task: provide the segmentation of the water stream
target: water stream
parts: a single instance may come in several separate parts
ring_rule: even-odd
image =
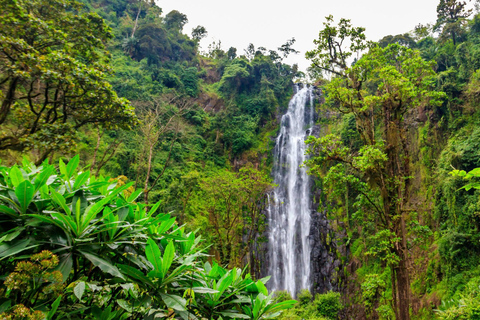
[[[310,272],[311,272],[309,235],[311,219],[311,197],[310,188],[311,180],[306,172],[306,168],[299,167],[306,159],[305,153],[306,147],[304,142],[314,123],[314,96],[313,87],[309,86],[301,88],[298,84],[295,88],[296,93],[289,103],[288,110],[281,120],[281,128],[274,149],[274,164],[273,171],[274,183],[278,185],[271,194],[267,211],[268,217],[268,250],[271,279],[268,284],[270,290],[287,290],[293,297],[302,289],[311,289]]]

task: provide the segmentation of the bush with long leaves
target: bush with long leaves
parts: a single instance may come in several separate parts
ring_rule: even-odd
[[[141,192],[132,190],[132,184],[122,185],[115,180],[91,175],[88,170],[78,170],[79,159],[77,155],[66,164],[60,160],[58,167],[45,163],[38,167],[24,159],[22,166],[0,167],[0,265],[2,281],[0,287],[0,316],[15,318],[14,314],[23,308],[32,314],[42,312],[46,319],[157,319],[165,318],[186,319],[264,319],[276,316],[281,310],[292,307],[294,300],[275,304],[264,286],[268,278],[255,281],[241,269],[226,270],[217,264],[205,262],[205,255],[199,245],[202,240],[193,233],[187,233],[170,215],[157,212],[159,205],[147,206],[136,202]],[[22,262],[40,252],[54,262],[48,264],[40,259],[38,263],[44,267],[29,271],[32,279],[46,279],[55,272],[62,284],[56,283],[57,291],[46,294],[42,291],[49,285],[47,280],[23,282],[22,273],[29,262]],[[28,296],[17,294],[21,285],[28,289]],[[4,279],[19,279],[16,287]]]

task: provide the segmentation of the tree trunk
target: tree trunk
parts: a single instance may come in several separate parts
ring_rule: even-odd
[[[16,89],[19,79],[17,78],[13,78],[10,83],[9,88],[0,108],[0,124],[4,123],[10,111],[10,108],[13,103],[15,99],[15,93]]]
[[[144,198],[145,204],[148,204],[148,200],[149,192],[148,184],[150,176],[152,164],[152,160],[153,152],[154,145],[152,143],[150,146],[148,159],[147,170],[144,186]]]
[[[398,310],[399,318],[398,320],[409,320],[410,318],[409,310],[410,304],[410,287],[409,278],[408,274],[407,261],[404,256],[403,252],[398,252],[400,259],[398,267],[396,269],[396,278],[398,295],[397,296],[397,306]],[[407,248],[402,248],[401,251],[403,251]]]

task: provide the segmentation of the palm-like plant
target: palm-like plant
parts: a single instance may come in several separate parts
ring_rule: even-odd
[[[167,214],[157,213],[159,204],[148,206],[135,202],[141,192],[132,190],[131,183],[121,186],[107,178],[92,176],[89,171],[77,170],[79,162],[78,156],[70,160],[67,165],[60,160],[57,173],[56,167],[44,163],[40,168],[25,160],[21,167],[0,167],[0,258],[1,276],[6,276],[14,271],[15,260],[22,259],[42,250],[48,250],[59,258],[56,270],[61,272],[64,290],[63,295],[40,295],[33,291],[31,297],[43,296],[44,300],[20,301],[34,310],[50,311],[44,317],[52,319],[65,317],[87,319],[142,319],[146,317],[169,317],[195,319],[199,316],[214,319],[233,319],[238,318],[259,319],[291,305],[287,303],[275,307],[267,294],[264,283],[267,279],[255,282],[240,269],[227,270],[215,264],[202,263],[203,252],[199,245],[202,240],[193,233],[188,233]],[[5,288],[5,298],[0,297],[0,313],[21,302]],[[42,269],[46,275],[54,270]]]

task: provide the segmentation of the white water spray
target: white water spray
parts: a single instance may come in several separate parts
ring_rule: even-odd
[[[313,87],[308,86],[301,89],[296,87],[298,91],[290,101],[287,113],[282,117],[280,133],[277,138],[274,150],[274,165],[273,169],[274,183],[278,185],[274,190],[267,212],[268,216],[268,244],[270,267],[269,273],[272,277],[268,284],[271,290],[287,290],[293,297],[302,289],[310,289],[310,246],[308,237],[310,232],[311,208],[310,179],[306,172],[306,168],[300,167],[306,159],[305,152],[306,148],[305,141],[314,122],[314,98]]]

